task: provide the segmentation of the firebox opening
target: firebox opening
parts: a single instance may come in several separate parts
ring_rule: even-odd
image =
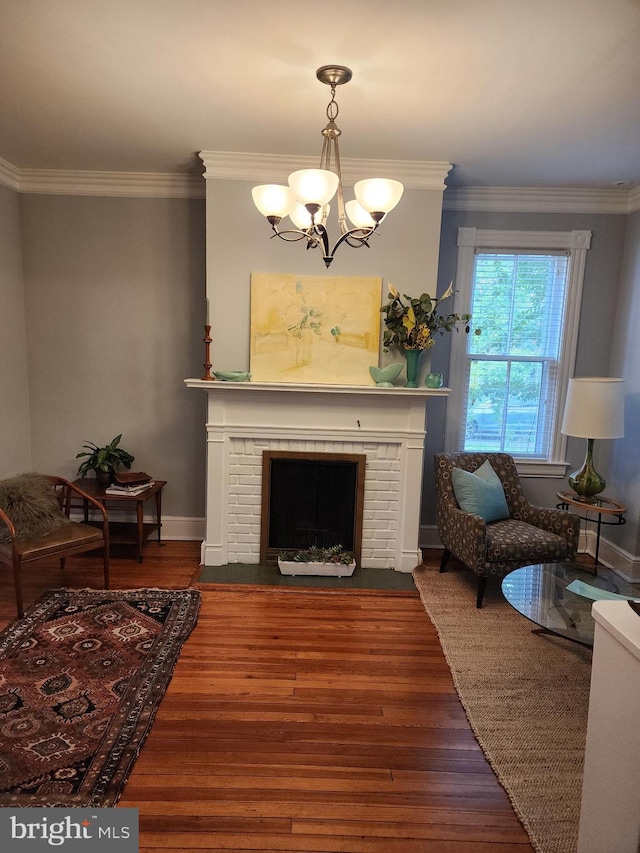
[[[260,546],[260,563],[265,564],[275,563],[279,551],[298,551],[312,546],[329,547],[339,544],[355,553],[358,566],[361,558],[364,487],[366,456],[357,454],[329,454],[264,451],[263,456],[261,541]]]

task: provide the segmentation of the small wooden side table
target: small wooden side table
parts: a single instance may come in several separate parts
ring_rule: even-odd
[[[597,529],[596,536],[595,565],[599,565],[599,550],[602,525],[622,525],[626,523],[624,515],[627,508],[623,504],[605,496],[598,496],[591,502],[580,500],[574,491],[560,491],[556,495],[561,502],[557,508],[566,510],[570,508],[580,509],[579,518],[587,522],[595,520]],[[589,513],[597,513],[597,518],[589,518]]]
[[[119,495],[107,494],[104,487],[98,484],[94,478],[85,478],[74,481],[78,486],[105,506],[108,513],[129,510],[131,504],[135,502],[136,522],[121,522],[109,520],[110,543],[127,544],[137,544],[138,560],[141,564],[143,557],[143,548],[146,540],[153,532],[157,530],[157,542],[161,543],[161,528],[162,524],[161,505],[162,490],[168,482],[157,480],[145,490],[134,495],[123,494]],[[144,503],[155,497],[155,522],[144,522]],[[83,500],[84,521],[90,523],[88,516],[89,511],[88,502]]]

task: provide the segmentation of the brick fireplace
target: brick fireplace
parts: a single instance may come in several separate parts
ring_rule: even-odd
[[[315,454],[357,454],[366,457],[364,484],[361,559],[362,567],[411,571],[420,560],[419,529],[427,398],[448,395],[449,389],[406,389],[399,387],[307,385],[244,382],[240,383],[187,379],[186,386],[205,391],[208,397],[206,430],[207,456],[206,531],[201,553],[203,565],[220,566],[232,563],[260,563],[263,452],[268,451]]]

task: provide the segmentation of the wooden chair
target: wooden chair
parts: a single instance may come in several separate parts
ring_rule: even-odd
[[[478,575],[477,607],[481,608],[488,575],[502,577],[514,569],[525,565],[549,562],[572,562],[577,550],[579,531],[579,520],[576,515],[562,510],[536,506],[530,503],[524,495],[514,459],[507,453],[457,452],[435,454],[435,476],[438,532],[444,548],[440,572],[445,572],[450,553]],[[505,519],[487,523],[478,515],[462,511],[456,499],[453,486],[452,468],[457,467],[472,472],[479,468],[487,459],[503,484],[509,517]]]
[[[70,481],[57,476],[44,476],[50,483],[64,517],[60,526],[52,531],[32,539],[19,539],[14,523],[4,510],[0,508],[0,520],[8,529],[10,541],[0,544],[0,564],[12,567],[18,618],[24,615],[21,572],[24,565],[46,558],[60,558],[60,568],[64,569],[66,557],[103,547],[104,588],[109,589],[109,530],[107,513],[103,505]],[[102,521],[99,527],[71,521],[69,517],[73,497],[89,502],[102,515]]]

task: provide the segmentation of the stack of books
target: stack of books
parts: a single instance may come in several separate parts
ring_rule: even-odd
[[[144,491],[154,484],[154,480],[149,475],[144,472],[128,472],[114,474],[114,483],[105,489],[105,494],[124,496],[134,496]]]

